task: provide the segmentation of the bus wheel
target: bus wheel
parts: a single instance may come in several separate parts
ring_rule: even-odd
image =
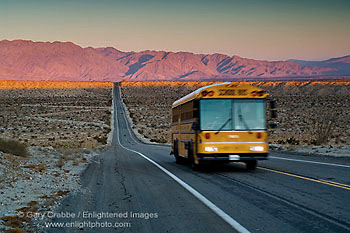
[[[178,145],[178,141],[176,138],[174,141],[174,154],[175,160],[177,164],[181,164],[183,161],[182,157],[179,156]]]
[[[190,163],[192,170],[198,171],[199,169],[200,171],[200,165],[195,163],[195,161],[193,151],[193,142],[190,142],[188,146],[188,157],[190,161]]]
[[[200,165],[195,163],[193,156],[192,155],[191,162],[190,160],[192,170],[197,171],[199,171],[201,167]]]
[[[252,161],[248,161],[247,160],[246,165],[247,170],[255,170],[257,166],[257,160],[250,160]]]

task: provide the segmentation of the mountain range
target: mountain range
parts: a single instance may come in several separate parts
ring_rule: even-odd
[[[78,81],[113,81],[128,80],[132,81],[159,80],[175,80],[179,81],[198,80],[228,80],[250,78],[302,77],[333,75],[350,75],[350,56],[341,57],[318,62],[297,60],[279,61],[264,61],[220,54],[195,54],[187,52],[146,51],[138,52],[123,52],[111,47],[101,48],[94,48],[90,47],[84,48],[70,42],[36,42],[25,40],[16,40],[12,41],[4,40],[0,42],[0,79],[5,80],[55,80]]]

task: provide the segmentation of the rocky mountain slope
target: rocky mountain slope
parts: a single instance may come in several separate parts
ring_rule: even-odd
[[[335,76],[338,71],[336,66],[301,64],[296,61],[262,61],[244,58],[237,56],[229,56],[221,54],[196,54],[185,52],[144,51],[140,52],[123,52],[111,47],[101,48],[83,48],[70,42],[37,42],[21,40],[8,41],[3,39],[0,43],[0,79],[11,80],[54,80],[87,81],[154,80],[219,80],[239,78],[254,78],[316,76],[331,74]],[[343,63],[345,67],[349,67],[349,63]]]
[[[294,60],[292,59],[288,61],[291,61],[302,66],[303,66],[313,67],[311,66],[323,67],[333,68],[333,72],[329,72],[332,74],[339,75],[350,75],[350,55],[346,56],[337,58],[333,58],[323,61],[312,61]]]

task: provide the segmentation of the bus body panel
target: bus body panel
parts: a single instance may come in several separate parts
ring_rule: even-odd
[[[268,153],[267,132],[265,131],[246,131],[242,132],[236,131],[221,132],[217,134],[214,132],[203,131],[203,132],[198,133],[198,147],[197,153],[206,154],[210,154],[214,152],[209,152],[205,150],[205,147],[217,147],[216,153]],[[251,150],[251,147],[263,147],[263,150],[259,151],[255,151]],[[206,139],[206,135],[209,135],[210,139]]]

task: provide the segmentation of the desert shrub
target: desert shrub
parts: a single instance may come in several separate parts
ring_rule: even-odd
[[[295,139],[292,135],[292,137],[285,139],[287,140],[282,140],[280,139],[275,142],[278,144],[284,144],[295,145],[299,145],[300,143],[301,142],[297,139]]]
[[[56,161],[56,166],[60,168],[62,168],[65,164],[64,158],[62,157],[61,156],[57,162]]]
[[[283,140],[279,139],[275,142],[278,144],[285,144],[287,143]]]
[[[162,138],[157,141],[160,143],[167,143],[167,140],[166,139],[162,137]]]
[[[5,153],[9,153],[14,155],[26,157],[30,155],[30,153],[29,153],[26,145],[15,140],[9,139],[4,139],[0,138],[0,151],[1,151]]]
[[[154,138],[150,139],[151,142],[162,143],[167,143],[167,140],[166,139],[162,137],[163,138],[157,139],[159,138]]]
[[[14,229],[9,229],[4,232],[6,233],[25,233],[26,231],[17,227]]]
[[[312,141],[312,144],[318,145],[325,144],[328,142],[332,135],[338,116],[335,112],[330,112],[323,115],[316,124],[316,127],[315,140]]]
[[[300,144],[299,140],[294,138],[295,137],[291,137],[287,139],[286,142],[287,144],[294,145],[299,145]]]
[[[94,139],[100,143],[105,144],[107,144],[107,137],[105,136],[100,136],[102,137],[95,136]]]
[[[43,106],[41,104],[38,108],[38,111],[41,112],[45,111],[47,109]]]

